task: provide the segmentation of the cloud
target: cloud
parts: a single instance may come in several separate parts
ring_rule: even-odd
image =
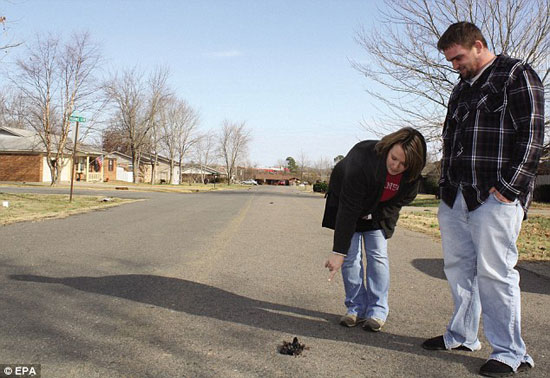
[[[238,57],[243,55],[243,52],[238,50],[228,50],[224,51],[219,51],[207,53],[205,55],[212,58],[231,58]]]

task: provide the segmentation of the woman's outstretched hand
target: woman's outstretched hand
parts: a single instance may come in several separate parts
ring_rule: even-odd
[[[331,281],[344,262],[344,256],[333,253],[331,253],[328,259],[327,259],[325,263],[325,267],[329,269],[329,276],[328,281]]]

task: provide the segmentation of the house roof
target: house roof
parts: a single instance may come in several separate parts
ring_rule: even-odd
[[[182,174],[202,174],[213,175],[211,174],[218,175],[222,175],[222,172],[219,171],[211,167],[207,166],[201,166],[193,164],[194,165],[189,165],[184,168]]]
[[[45,147],[37,132],[26,130],[2,126],[0,126],[0,152],[34,152],[38,153],[45,152]]]
[[[113,152],[109,152],[108,155],[109,157],[113,156],[117,158],[118,159],[125,161],[131,164],[132,164],[132,160],[131,156],[124,154],[118,151],[111,151]]]
[[[36,135],[36,132],[28,130],[4,126],[0,126],[0,137],[3,136],[7,136],[26,137],[30,137]]]
[[[40,136],[36,131],[0,126],[0,152],[13,152],[20,153],[22,152],[43,153],[47,152],[45,146]],[[106,154],[102,150],[90,145],[82,143],[78,143],[78,154],[95,155],[101,155]],[[65,153],[70,153],[73,149],[73,141],[68,138],[65,148]],[[54,138],[58,137],[54,134]]]
[[[154,159],[156,157],[152,154],[146,153],[147,152],[142,152],[141,156],[141,160],[145,163],[145,162],[150,164]],[[165,163],[165,164],[169,165],[170,163],[170,159],[166,157],[159,154],[158,156],[157,154],[157,162]]]
[[[113,151],[108,154],[110,156],[118,157],[116,158],[128,162],[126,163],[133,164],[132,157],[121,152],[117,151]],[[140,163],[147,164],[151,164],[152,160],[154,159],[154,155],[153,155],[146,153],[142,153],[140,160]],[[169,165],[170,163],[170,159],[161,155],[158,155],[158,162],[164,164]]]

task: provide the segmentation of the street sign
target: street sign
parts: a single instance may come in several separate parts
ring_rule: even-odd
[[[75,122],[79,122],[82,123],[86,122],[86,118],[84,117],[74,116],[70,116],[69,119],[69,121]]]

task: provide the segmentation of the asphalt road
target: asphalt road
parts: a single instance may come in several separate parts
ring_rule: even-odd
[[[147,200],[61,219],[12,224],[0,228],[0,363],[41,363],[43,377],[462,377],[475,376],[491,350],[482,336],[483,348],[477,352],[429,352],[420,347],[422,340],[442,333],[453,309],[450,294],[443,276],[440,244],[420,234],[399,229],[389,243],[391,266],[390,318],[382,333],[368,333],[359,328],[345,329],[336,323],[345,311],[341,276],[329,283],[323,264],[331,247],[332,231],[320,228],[324,200],[321,196],[301,193],[290,187],[255,187],[248,190],[190,194],[123,192],[104,193]],[[548,331],[550,302],[550,279],[522,270],[523,336],[537,365],[528,376],[543,377],[550,375],[550,335]],[[277,346],[295,336],[309,348],[299,358],[277,354]],[[0,187],[0,191],[31,191],[27,189]],[[51,191],[46,187],[32,191]]]

